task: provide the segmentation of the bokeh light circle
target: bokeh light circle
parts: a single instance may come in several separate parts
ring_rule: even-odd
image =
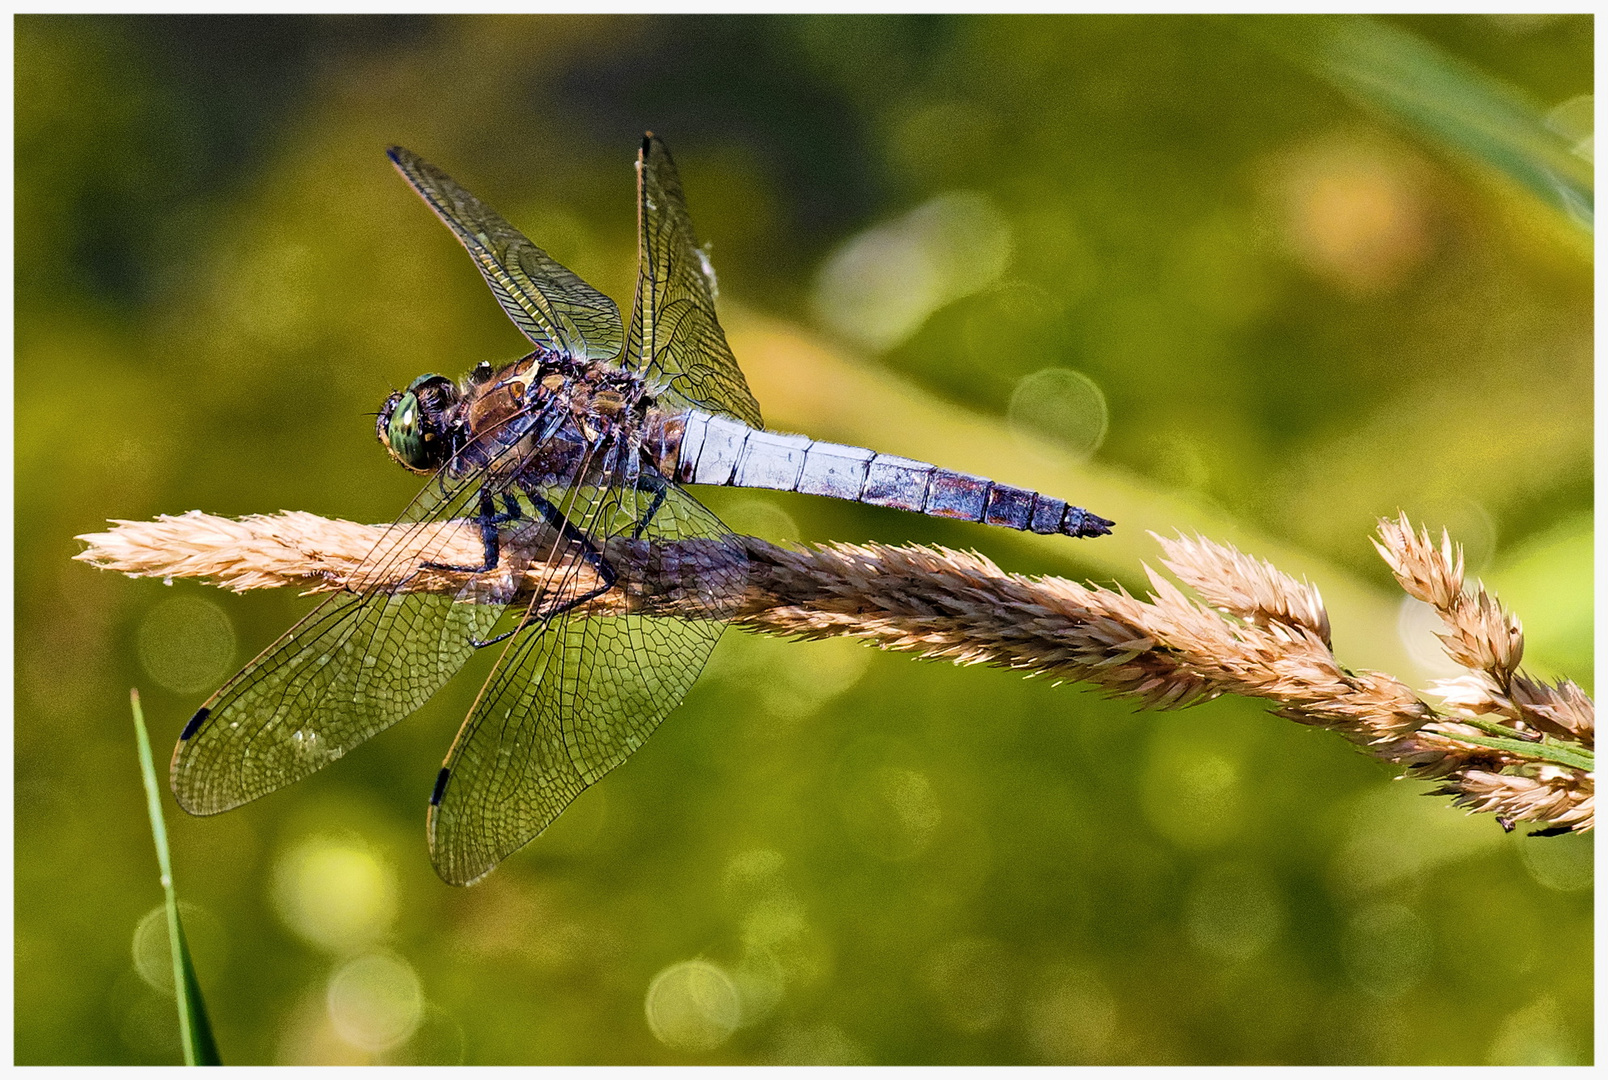
[[[174,994],[173,970],[165,905],[156,905],[140,919],[132,936],[132,958],[136,972],[147,985],[165,995]],[[179,910],[186,942],[193,956],[198,955],[213,966],[222,966],[225,936],[221,923],[211,912],[186,901],[179,901]]]
[[[1045,1064],[1105,1064],[1119,1026],[1118,1003],[1114,995],[1088,970],[1071,969],[1048,973],[1044,990],[1026,1005],[1023,1016],[1029,1044]]]
[[[949,1027],[967,1034],[976,1035],[995,1030],[1007,1019],[1013,1004],[1014,984],[1013,973],[1005,947],[992,938],[967,937],[949,941],[932,951],[921,966],[921,976],[926,989],[937,1002],[940,1015]]]
[[[765,727],[766,737],[774,737],[788,724],[813,714],[830,700],[854,687],[871,663],[871,652],[858,643],[843,639],[798,643],[751,635],[726,635],[710,662],[703,680],[708,683],[725,683],[743,696],[752,710],[769,721],[782,721]]]
[[[1150,753],[1142,787],[1142,805],[1147,818],[1157,830],[1181,848],[1205,850],[1222,845],[1241,828],[1243,798],[1240,763],[1198,744],[1176,744],[1158,738]]]
[[[659,972],[649,984],[645,1000],[645,1013],[650,1030],[661,1043],[675,1049],[697,1052],[712,1050],[728,1040],[741,1022],[741,997],[733,981],[722,968],[706,960],[696,959],[676,963]]]
[[[1516,836],[1522,860],[1531,877],[1546,888],[1562,892],[1573,892],[1591,887],[1594,879],[1594,841],[1592,833],[1572,833],[1548,837]]]
[[[1452,678],[1466,673],[1447,653],[1439,635],[1447,633],[1444,621],[1432,606],[1411,596],[1403,596],[1398,609],[1397,622],[1398,637],[1409,657],[1425,676],[1436,678]]]
[[[190,693],[214,687],[230,674],[234,662],[236,639],[231,621],[217,604],[196,597],[180,596],[166,599],[154,606],[141,621],[137,633],[137,650],[145,670],[160,686],[178,693]]]
[[[929,848],[943,819],[941,803],[929,777],[924,772],[894,764],[865,759],[869,756],[861,747],[852,747],[840,760],[836,780],[838,808],[851,840],[865,852],[890,863],[912,859]]]
[[[316,836],[292,847],[281,856],[274,867],[272,890],[274,906],[284,924],[307,941],[332,953],[355,951],[381,938],[390,928],[397,911],[396,885],[392,869],[374,853],[356,844]]]
[[[1415,912],[1401,904],[1381,903],[1365,909],[1352,918],[1342,941],[1342,952],[1349,975],[1362,990],[1376,997],[1388,999],[1406,992],[1421,980],[1429,968],[1433,945],[1428,926]]]
[[[1104,392],[1091,378],[1079,371],[1063,367],[1048,367],[1023,377],[1012,391],[1007,414],[1012,430],[1027,442],[1048,437],[1080,459],[1090,458],[1104,441],[1109,427],[1109,410]]]
[[[339,1036],[351,1045],[373,1052],[391,1049],[407,1041],[417,1029],[423,1016],[424,1002],[421,982],[411,966],[399,958],[386,953],[370,953],[350,960],[337,969],[328,982],[326,1000],[330,1021]]]
[[[1003,275],[1013,251],[1012,229],[1005,215],[989,196],[976,191],[954,191],[941,194],[902,216],[867,229],[843,243],[823,263],[817,275],[812,300],[816,315],[824,325],[863,348],[878,352],[890,349],[913,336],[933,313],[956,300],[986,289]]]

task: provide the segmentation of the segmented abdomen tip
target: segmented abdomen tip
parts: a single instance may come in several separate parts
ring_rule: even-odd
[[[1073,526],[1067,530],[1069,535],[1082,538],[1096,537],[1110,534],[1116,522],[1083,510],[1077,515],[1077,520],[1071,520],[1073,515],[1069,513],[1068,525]]]
[[[1081,536],[1090,537],[1110,534],[1113,530],[1115,522],[1092,514],[1086,514],[1084,523],[1080,531]]]

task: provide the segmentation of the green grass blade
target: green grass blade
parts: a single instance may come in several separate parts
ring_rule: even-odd
[[[1574,142],[1549,126],[1545,115],[1513,89],[1411,33],[1391,24],[1362,16],[1280,17],[1256,21],[1257,37],[1362,104],[1385,113],[1436,142],[1502,173],[1591,233],[1594,216],[1593,163],[1576,151]]]
[[[1571,747],[1549,741],[1539,743],[1515,739],[1479,737],[1458,734],[1449,736],[1459,742],[1491,748],[1522,756],[1533,761],[1543,761],[1567,766],[1590,772],[1594,771],[1594,753],[1580,748]]]
[[[210,1025],[179,915],[158,785],[138,691],[131,690],[131,702],[139,757],[165,900],[181,1038],[186,1065],[221,1065],[222,1061]]]

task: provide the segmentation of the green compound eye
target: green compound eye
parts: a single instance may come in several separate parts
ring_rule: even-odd
[[[442,465],[450,452],[442,435],[444,415],[458,402],[457,387],[450,380],[438,375],[426,375],[414,380],[405,391],[394,393],[386,400],[377,416],[376,435],[397,462],[414,472],[427,473]]]
[[[420,413],[420,403],[416,394],[408,392],[401,397],[392,412],[386,427],[386,443],[393,456],[406,467],[415,471],[423,471],[428,468],[429,460],[432,455],[426,444]]]

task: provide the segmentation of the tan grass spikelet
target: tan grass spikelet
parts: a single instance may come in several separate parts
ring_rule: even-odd
[[[1594,744],[1594,705],[1579,687],[1566,679],[1550,685],[1529,678],[1517,670],[1524,650],[1521,622],[1480,586],[1471,593],[1464,588],[1463,554],[1445,532],[1437,549],[1426,530],[1414,531],[1404,515],[1396,521],[1382,521],[1377,547],[1409,594],[1433,605],[1449,631],[1440,637],[1451,659],[1469,670],[1464,675],[1437,682],[1431,687],[1456,716],[1498,715],[1513,723],[1516,729],[1578,741],[1588,749]]]
[[[1510,685],[1510,696],[1522,718],[1539,730],[1579,741],[1588,748],[1594,746],[1594,704],[1579,686],[1566,679],[1560,679],[1551,685],[1536,681],[1520,673],[1515,675]]]
[[[1440,636],[1450,656],[1463,667],[1488,672],[1504,688],[1522,659],[1523,646],[1522,627],[1518,621],[1480,586],[1472,594],[1464,590],[1464,559],[1462,549],[1443,531],[1441,545],[1437,550],[1426,528],[1415,533],[1405,514],[1396,521],[1381,520],[1379,539],[1373,542],[1405,591],[1436,609],[1449,631]]]
[[[1243,554],[1234,549],[1199,537],[1169,539],[1151,533],[1165,551],[1164,565],[1218,610],[1257,625],[1303,628],[1315,635],[1326,649],[1331,646],[1330,624],[1317,587],[1295,580],[1264,561]]]

